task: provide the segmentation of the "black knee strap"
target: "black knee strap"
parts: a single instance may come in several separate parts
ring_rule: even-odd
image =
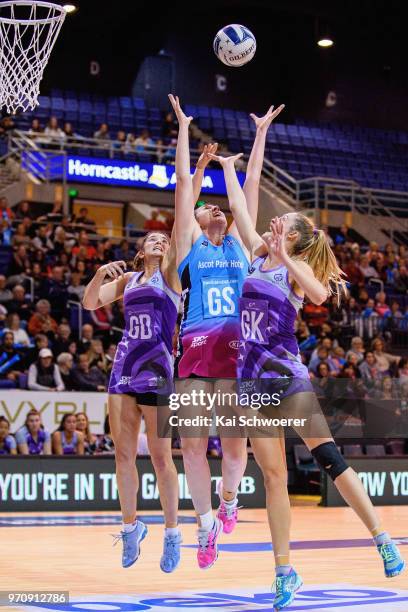
[[[349,467],[340,453],[335,443],[331,441],[332,442],[325,442],[311,450],[311,453],[317,462],[326,473],[331,477],[333,481],[345,471]]]

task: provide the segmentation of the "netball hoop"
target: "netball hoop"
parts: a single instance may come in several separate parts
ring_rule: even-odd
[[[42,79],[44,70],[66,15],[66,11],[63,7],[53,3],[24,0],[0,2],[0,107],[5,107],[8,113],[14,114],[18,111],[25,112],[29,107],[32,111],[38,104],[39,86]]]

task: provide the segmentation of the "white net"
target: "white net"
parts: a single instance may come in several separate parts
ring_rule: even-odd
[[[46,2],[31,2],[27,0],[17,0],[13,2],[0,2],[0,107],[5,107],[8,113],[26,111],[29,107],[32,111],[38,104],[39,86],[52,49],[66,15],[66,11],[60,6]]]

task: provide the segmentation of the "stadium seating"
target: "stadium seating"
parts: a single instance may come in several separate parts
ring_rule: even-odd
[[[276,123],[268,134],[266,152],[269,159],[298,179],[314,176],[327,176],[354,180],[364,186],[380,189],[408,191],[408,132],[390,131],[329,123],[313,124],[299,121],[295,124]],[[107,122],[112,132],[121,129],[137,132],[145,128],[149,129],[153,138],[159,137],[163,114],[158,108],[147,108],[143,99],[124,96],[106,98],[70,91],[52,90],[51,96],[39,96],[39,106],[35,111],[16,118],[16,126],[27,130],[33,117],[37,117],[43,122],[54,114],[59,120],[73,122],[75,130],[85,136],[91,136],[102,122]],[[230,109],[212,108],[201,105],[186,105],[186,113],[192,115],[200,128],[213,136],[216,140],[226,142],[230,150],[250,153],[255,127],[247,113]]]

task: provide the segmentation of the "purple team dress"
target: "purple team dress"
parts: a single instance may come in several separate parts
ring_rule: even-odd
[[[240,300],[241,330],[241,345],[238,360],[238,377],[242,380],[277,379],[290,381],[290,394],[302,391],[312,391],[307,367],[302,363],[295,333],[295,321],[299,310],[303,304],[303,299],[295,293],[288,280],[288,270],[284,265],[268,270],[261,269],[266,257],[255,259],[250,269],[250,273],[244,281],[242,296]]]
[[[110,394],[145,393],[153,393],[166,395],[171,392],[173,381],[173,367],[172,344],[181,296],[169,287],[159,269],[146,283],[138,284],[143,272],[135,272],[125,287],[124,296],[125,330],[121,341],[117,347],[108,390]]]

